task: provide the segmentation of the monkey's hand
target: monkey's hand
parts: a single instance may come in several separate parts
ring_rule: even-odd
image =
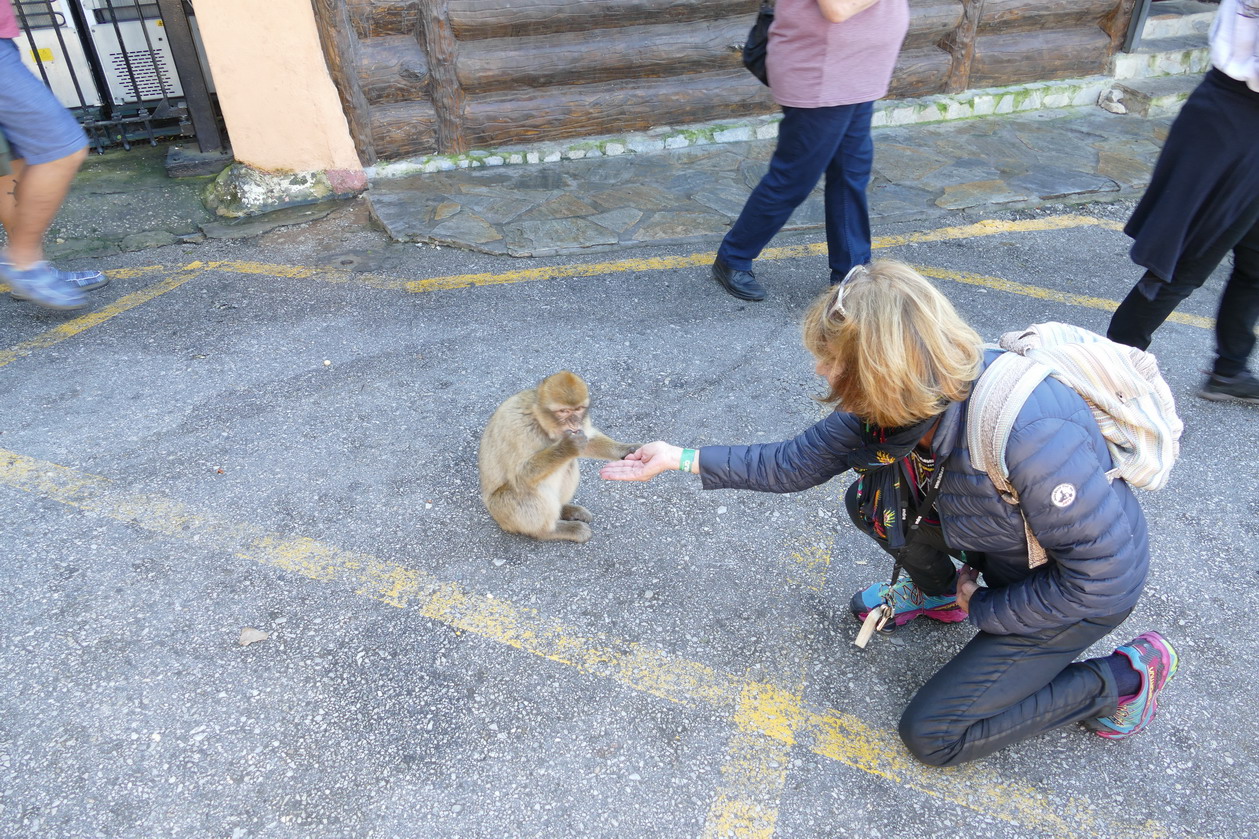
[[[566,429],[564,433],[564,442],[571,445],[575,453],[579,455],[583,452],[589,443],[589,439],[585,432],[581,429]]]
[[[626,455],[624,459],[606,464],[600,471],[601,478],[608,480],[635,481],[645,482],[665,471],[676,470],[679,466],[682,449],[661,441],[656,441]]]

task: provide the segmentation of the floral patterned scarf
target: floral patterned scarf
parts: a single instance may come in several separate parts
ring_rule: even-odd
[[[865,425],[866,445],[849,453],[847,465],[859,474],[857,494],[859,512],[864,519],[870,522],[876,535],[887,543],[888,548],[894,552],[903,549],[906,544],[908,518],[917,500],[917,476],[910,455],[939,416],[933,416],[911,426],[888,428]],[[943,466],[937,463],[936,469],[939,473]]]

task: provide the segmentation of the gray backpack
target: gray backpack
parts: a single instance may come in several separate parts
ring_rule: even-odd
[[[1164,487],[1179,453],[1179,441],[1183,428],[1170,391],[1153,354],[1113,342],[1083,328],[1049,321],[1003,335],[997,345],[1005,351],[985,371],[975,385],[967,412],[967,435],[973,467],[986,472],[1006,502],[1018,506],[1018,495],[1010,482],[1005,450],[1012,426],[1030,393],[1049,375],[1076,391],[1088,404],[1111,453],[1114,466],[1107,473],[1107,479],[1122,478],[1133,486],[1154,490]],[[1048,558],[1024,519],[1031,568],[1043,564]]]

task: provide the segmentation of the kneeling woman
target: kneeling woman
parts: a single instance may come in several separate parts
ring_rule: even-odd
[[[1107,481],[1111,458],[1091,410],[1075,392],[1050,377],[1038,385],[1020,412],[1010,436],[1005,458],[1027,522],[1049,556],[1047,563],[1030,568],[1022,516],[999,496],[987,474],[972,467],[966,441],[966,403],[972,385],[993,357],[944,296],[908,265],[880,260],[854,271],[815,302],[804,321],[804,342],[831,389],[824,399],[838,410],[793,439],[771,444],[683,449],[658,440],[601,469],[606,480],[645,481],[670,469],[699,474],[705,489],[734,488],[782,493],[805,490],[853,468],[859,477],[846,496],[854,522],[901,562],[909,579],[872,586],[853,598],[858,617],[887,601],[900,625],[920,615],[944,621],[970,620],[978,634],[916,694],[902,716],[899,733],[912,753],[928,764],[946,766],[968,762],[1045,731],[1081,721],[1101,736],[1119,740],[1143,730],[1155,715],[1157,697],[1176,671],[1177,653],[1157,632],[1144,633],[1106,657],[1075,662],[1077,656],[1122,623],[1139,599],[1147,575],[1149,551],[1145,518],[1125,481]]]

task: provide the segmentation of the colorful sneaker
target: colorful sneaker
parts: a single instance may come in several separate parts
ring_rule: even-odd
[[[1141,690],[1130,700],[1120,704],[1114,714],[1086,721],[1085,725],[1100,736],[1112,739],[1124,739],[1144,730],[1154,718],[1157,710],[1157,696],[1177,672],[1178,656],[1172,645],[1156,632],[1148,632],[1140,635],[1128,643],[1117,648],[1115,652],[1126,656],[1141,676]]]
[[[13,297],[20,300],[27,300],[45,307],[62,310],[77,309],[87,305],[87,301],[82,290],[73,284],[63,281],[58,271],[46,262],[38,262],[29,269],[21,270],[6,264],[0,271],[0,275],[8,282]]]
[[[943,622],[957,622],[965,620],[969,614],[958,606],[955,595],[927,596],[907,577],[890,587],[887,583],[876,584],[856,593],[851,600],[850,608],[857,619],[864,621],[870,611],[882,604],[890,588],[892,605],[895,613],[893,621],[896,626],[901,626],[921,615]]]
[[[1230,377],[1224,377],[1211,373],[1197,394],[1202,398],[1213,401],[1238,401],[1246,403],[1259,404],[1259,380],[1248,370],[1243,370],[1240,374]]]

